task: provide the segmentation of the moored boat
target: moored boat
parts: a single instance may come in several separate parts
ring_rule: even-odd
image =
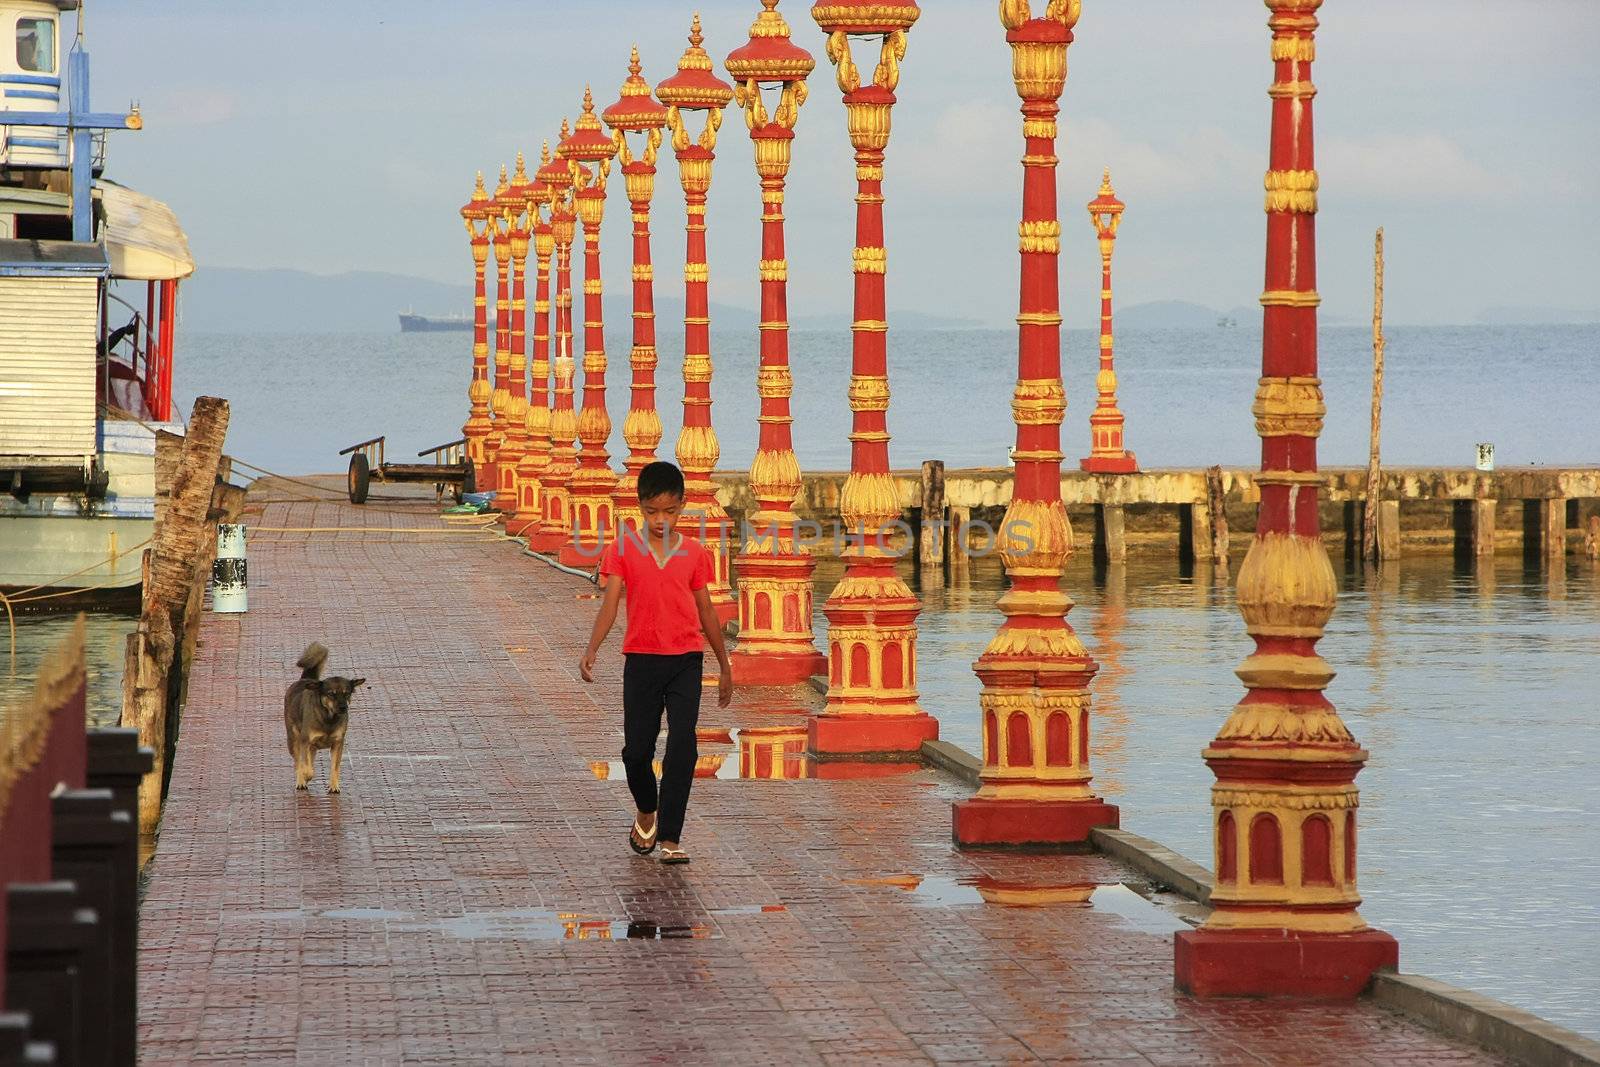
[[[0,490],[0,589],[26,610],[136,600],[140,584],[141,546],[152,535],[155,509],[155,440],[159,429],[182,433],[172,398],[173,347],[178,283],[194,271],[185,235],[167,205],[103,178],[106,131],[141,128],[140,113],[95,113],[89,107],[88,57],[79,32],[63,55],[62,16],[77,9],[77,0],[0,0]]]

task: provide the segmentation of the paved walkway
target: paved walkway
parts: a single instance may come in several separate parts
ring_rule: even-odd
[[[207,616],[141,929],[141,1040],[146,1063],[721,1062],[748,1064],[1067,1061],[1196,1064],[1491,1063],[1490,1058],[1371,1005],[1193,1001],[1172,991],[1172,912],[1118,886],[1139,879],[1101,856],[960,855],[949,844],[949,804],[965,789],[929,769],[865,780],[739,779],[741,745],[758,734],[708,739],[714,729],[797,726],[796,694],[753,691],[726,711],[704,710],[706,780],[696,782],[684,838],[694,864],[672,869],[633,855],[624,844],[630,809],[625,783],[607,765],[621,750],[616,637],[601,685],[583,686],[573,667],[595,606],[584,585],[498,542],[401,530],[442,527],[429,500],[375,496],[366,510],[333,503],[270,502],[251,521],[249,615]],[[325,756],[310,794],[294,792],[281,719],[281,695],[310,639],[332,648],[330,671],[368,677],[355,701],[341,796],[327,795]],[[749,752],[750,771],[804,775],[815,767]],[[365,527],[372,530],[274,533],[267,528]]]

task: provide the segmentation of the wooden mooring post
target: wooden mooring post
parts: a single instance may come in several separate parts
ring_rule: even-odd
[[[152,838],[157,828],[170,759],[171,736],[183,695],[188,663],[193,651],[210,559],[215,550],[215,521],[235,516],[242,505],[243,490],[220,491],[217,484],[229,414],[227,401],[203,396],[196,401],[186,436],[163,435],[157,440],[158,506],[156,529],[146,555],[143,603],[139,624],[127,640],[123,695],[122,724],[138,729],[140,743],[154,751],[155,769],[140,782],[138,827],[145,840]]]
[[[1205,477],[1207,490],[1206,509],[1210,534],[1209,557],[1213,564],[1227,567],[1229,554],[1229,532],[1225,509],[1225,490],[1221,465],[1207,468]]]
[[[921,516],[918,551],[918,564],[925,574],[943,576],[945,565],[946,540],[949,536],[949,526],[945,519],[944,488],[945,464],[938,460],[929,460],[922,463],[922,485]]]
[[[1362,559],[1377,563],[1381,559],[1379,531],[1379,504],[1381,496],[1380,433],[1384,367],[1385,341],[1382,328],[1384,285],[1383,229],[1379,227],[1375,234],[1373,336],[1373,371],[1369,444],[1369,458],[1363,512],[1362,539]]]

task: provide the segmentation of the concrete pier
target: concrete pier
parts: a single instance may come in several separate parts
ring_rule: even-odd
[[[887,777],[829,780],[839,766],[773,755],[773,731],[804,728],[807,695],[800,691],[703,707],[701,757],[711,776],[695,783],[684,841],[695,862],[679,869],[634,856],[625,845],[631,812],[625,784],[608,767],[621,750],[619,634],[604,651],[597,685],[583,685],[575,667],[596,603],[588,583],[544,566],[498,535],[445,525],[428,499],[388,498],[359,509],[337,500],[258,503],[272,488],[261,484],[251,521],[252,612],[205,616],[140,930],[140,1050],[147,1063],[629,1062],[832,1063],[891,1062],[1497,1062],[1478,1047],[1440,1035],[1371,1003],[1195,1002],[1172,990],[1172,933],[1185,925],[1135,869],[1101,855],[961,854],[946,842],[950,806],[969,786],[913,764]],[[368,678],[353,700],[341,795],[327,795],[325,758],[308,794],[294,791],[280,708],[298,653],[313,639],[332,649],[329,672]]]

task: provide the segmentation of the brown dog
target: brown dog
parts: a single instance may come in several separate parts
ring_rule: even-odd
[[[289,687],[285,699],[285,720],[289,750],[295,762],[295,783],[297,789],[306,790],[315,773],[315,751],[326,748],[331,750],[331,763],[328,787],[330,793],[340,793],[340,768],[348,720],[349,703],[355,688],[365,683],[365,678],[319,677],[329,651],[319,643],[312,643],[297,661],[303,676]]]

